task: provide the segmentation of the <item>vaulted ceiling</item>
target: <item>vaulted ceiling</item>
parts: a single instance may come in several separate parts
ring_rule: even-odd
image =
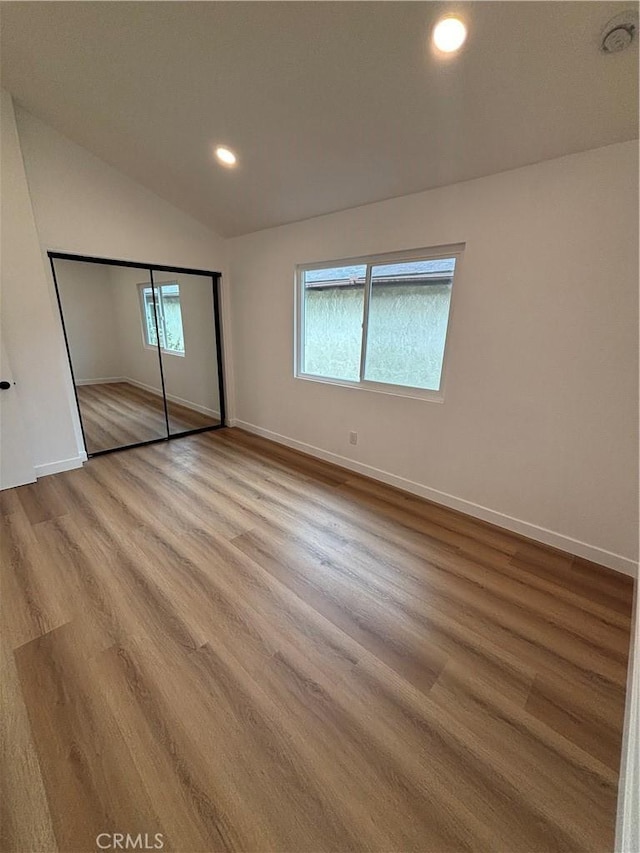
[[[606,55],[598,49],[603,25],[618,12],[638,5],[624,2],[479,2],[451,4],[412,2],[11,2],[2,4],[2,82],[21,105],[59,131],[223,235],[234,235],[480,176],[638,136],[638,43],[623,53]],[[444,12],[458,11],[468,24],[469,37],[460,54],[445,60],[434,55],[428,38],[434,22]],[[222,142],[235,149],[240,160],[236,169],[224,169],[212,157],[212,147]]]

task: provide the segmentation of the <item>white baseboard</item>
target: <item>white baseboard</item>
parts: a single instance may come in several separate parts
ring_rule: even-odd
[[[35,466],[35,472],[37,478],[75,469],[80,468],[87,459],[87,454],[83,450],[78,456],[45,464]]]
[[[610,568],[635,578],[638,574],[638,564],[631,559],[505,514],[368,465],[246,422],[239,419],[229,420],[229,426],[236,426],[247,431],[369,477],[431,501],[461,512],[554,548]]]
[[[220,412],[178,397],[174,395],[166,394],[167,400],[219,420],[220,418]],[[134,386],[160,397],[162,396],[162,390],[130,378],[126,377],[119,381],[126,382]]]
[[[80,380],[76,380],[75,383],[77,386],[81,386],[99,384],[107,384],[118,383],[128,381],[125,377],[108,377],[107,378],[103,378]]]

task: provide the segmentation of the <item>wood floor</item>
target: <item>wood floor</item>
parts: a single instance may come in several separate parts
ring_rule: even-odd
[[[167,851],[287,851],[301,853],[332,851],[503,851],[507,853],[611,851],[613,839],[632,591],[630,579],[232,429],[91,459],[82,469],[41,479],[37,484],[1,493],[2,522],[5,744],[3,851],[94,851],[99,833],[127,833],[152,845],[158,832]]]
[[[77,385],[77,391],[85,438],[87,452],[91,453],[165,437],[167,433],[163,401],[159,396],[126,382]],[[170,434],[178,433],[220,423],[218,419],[170,401],[167,402]]]

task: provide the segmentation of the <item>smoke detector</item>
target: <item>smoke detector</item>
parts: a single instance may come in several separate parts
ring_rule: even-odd
[[[601,36],[601,50],[606,53],[615,53],[623,51],[630,46],[637,37],[638,25],[638,12],[634,10],[631,10],[621,13],[612,18],[606,25],[603,30]]]

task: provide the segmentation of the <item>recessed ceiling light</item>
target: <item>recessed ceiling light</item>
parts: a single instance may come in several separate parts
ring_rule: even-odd
[[[224,146],[218,146],[215,150],[215,154],[217,158],[220,162],[226,166],[232,166],[236,165],[237,159],[236,155],[228,148]]]
[[[433,41],[438,50],[446,53],[450,53],[454,52],[460,48],[466,39],[467,30],[465,25],[458,17],[448,16],[439,21],[436,25],[433,32]]]

